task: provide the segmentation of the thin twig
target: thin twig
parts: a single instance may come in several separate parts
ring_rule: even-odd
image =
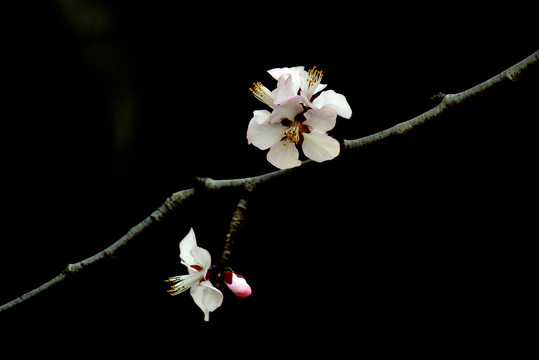
[[[232,248],[236,239],[236,235],[242,227],[244,222],[248,203],[246,198],[252,189],[247,187],[237,204],[234,212],[230,222],[229,231],[226,236],[225,240],[225,244],[223,250],[220,260],[219,266],[219,270],[217,278],[216,286],[220,285],[223,272],[227,266],[230,260],[230,256],[232,252]]]
[[[404,134],[426,121],[437,117],[443,113],[475,97],[493,89],[504,83],[518,81],[528,69],[539,62],[539,52],[538,50],[523,60],[497,75],[469,89],[456,94],[443,95],[440,104],[424,113],[409,120],[377,133],[357,139],[343,141],[344,150],[356,149],[391,136]],[[122,247],[149,227],[163,219],[165,215],[176,209],[182,202],[195,194],[195,188],[178,191],[167,199],[163,205],[144,220],[131,229],[128,233],[104,250],[80,262],[68,265],[65,270],[54,278],[35,289],[1,306],[0,312],[4,311],[17,305],[63,281],[70,275],[97,263],[107,257],[111,257]],[[298,168],[279,170],[257,176],[244,178],[220,180],[215,180],[208,178],[199,179],[199,183],[207,190],[218,190],[236,187],[249,187],[253,189],[257,186],[297,170]],[[304,161],[300,169],[313,161]]]
[[[240,199],[233,214],[230,224],[229,232],[226,236],[224,249],[220,261],[220,265],[223,269],[226,263],[228,263],[231,254],[231,250],[234,243],[235,237],[234,235],[239,231],[245,218],[245,213],[247,209],[247,202],[245,194]]]

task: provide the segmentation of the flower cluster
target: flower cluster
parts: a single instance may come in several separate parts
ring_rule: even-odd
[[[270,107],[273,111],[263,110],[255,110],[248,127],[247,134],[248,142],[263,150],[269,149],[267,160],[276,167],[282,169],[295,167],[300,165],[299,152],[296,146],[300,146],[305,156],[317,162],[321,162],[335,158],[340,152],[340,146],[338,141],[326,133],[335,127],[337,115],[347,119],[351,117],[352,111],[345,97],[332,90],[322,91],[327,85],[321,83],[323,73],[315,68],[305,71],[303,66],[288,68],[277,68],[267,71],[277,82],[277,86],[272,92],[258,81],[251,90],[256,98]]]
[[[177,295],[189,289],[192,297],[197,306],[203,311],[205,321],[209,321],[209,313],[217,309],[223,303],[223,295],[221,291],[212,285],[210,280],[211,256],[208,251],[197,246],[194,230],[192,228],[179,245],[181,263],[187,267],[188,273],[189,274],[171,277],[165,281],[174,283],[168,291],[172,296]],[[248,297],[251,293],[251,289],[244,278],[236,274],[232,270],[227,270],[224,275],[225,281],[230,290],[239,297]]]
[[[323,73],[315,68],[305,71],[302,66],[288,68],[277,68],[267,71],[278,82],[276,87],[272,92],[258,81],[251,90],[256,98],[267,105],[273,111],[263,110],[255,110],[248,127],[247,134],[248,142],[263,150],[269,149],[267,156],[268,162],[281,169],[293,168],[300,165],[298,145],[302,150],[304,155],[317,162],[321,162],[333,159],[340,154],[340,143],[326,133],[335,127],[337,115],[349,119],[352,111],[345,97],[332,90],[323,91],[327,86],[321,83]],[[178,295],[189,289],[194,302],[204,312],[204,321],[209,321],[209,314],[223,304],[223,293],[211,283],[212,272],[211,257],[208,251],[197,246],[194,230],[192,228],[179,245],[181,263],[187,267],[188,274],[171,277],[165,281],[174,283],[168,291],[171,295]],[[252,291],[245,278],[228,269],[221,273],[228,288],[237,296],[242,298],[250,296]]]

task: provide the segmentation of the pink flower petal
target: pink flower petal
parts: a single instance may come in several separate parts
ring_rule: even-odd
[[[237,296],[243,298],[250,296],[252,292],[251,288],[247,282],[245,278],[240,275],[238,275],[232,271],[225,271],[225,283],[232,292]]]
[[[299,88],[299,84],[296,85],[292,76],[288,75],[282,75],[279,79],[276,89],[272,92],[272,96],[274,100],[274,104],[278,105],[281,104],[291,97],[296,96]]]

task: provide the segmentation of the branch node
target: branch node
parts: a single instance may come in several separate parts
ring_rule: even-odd
[[[195,183],[195,187],[198,188],[202,187],[205,188],[207,187],[207,177],[195,177],[194,181]]]
[[[518,80],[520,73],[520,71],[519,70],[515,71],[515,70],[513,67],[506,70],[505,75],[510,81],[515,82]]]
[[[248,193],[252,192],[255,188],[257,184],[257,182],[251,179],[250,179],[245,182],[244,187],[245,191]]]
[[[110,258],[114,260],[118,257],[115,255],[113,250],[106,250],[104,254]]]
[[[445,93],[441,92],[438,93],[434,95],[429,99],[433,100],[443,100],[446,95]]]
[[[224,186],[223,185],[219,183],[224,181],[222,181],[216,180],[218,181],[211,179],[213,178],[205,177],[196,177],[195,180],[195,186],[197,189],[212,190],[217,190]]]
[[[83,265],[79,262],[80,263],[71,264],[71,263],[67,265],[61,273],[61,275],[67,276],[68,275],[73,274],[77,272],[81,269],[82,269]]]
[[[66,275],[71,273],[75,272],[74,269],[74,265],[72,264],[68,264],[64,269],[62,272],[62,274]]]

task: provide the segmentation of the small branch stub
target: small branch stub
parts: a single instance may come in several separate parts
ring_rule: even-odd
[[[436,94],[431,97],[431,100],[441,100],[447,95],[442,92],[440,92]]]
[[[228,234],[226,235],[224,248],[220,260],[219,265],[219,269],[216,281],[216,285],[218,288],[221,284],[224,272],[228,265],[235,240],[235,236],[239,231],[243,225],[243,221],[245,220],[245,213],[247,209],[247,203],[246,196],[249,192],[249,190],[246,190],[238,202],[238,203],[234,212],[231,220]]]

